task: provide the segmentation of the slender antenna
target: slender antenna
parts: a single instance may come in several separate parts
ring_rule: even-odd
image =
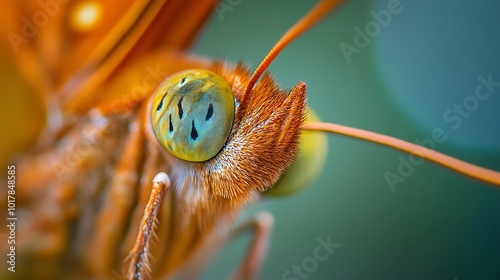
[[[311,122],[303,125],[302,129],[307,130],[328,132],[347,136],[364,140],[383,145],[422,157],[423,158],[434,162],[442,166],[449,168],[465,175],[500,187],[500,172],[477,166],[424,147],[399,139],[385,135],[369,131],[336,124],[320,122]]]
[[[251,77],[240,100],[240,111],[244,113],[249,94],[252,90],[255,84],[262,74],[277,56],[286,46],[313,26],[332,10],[340,5],[344,1],[340,0],[323,0],[318,3],[301,19],[282,36],[262,61]]]

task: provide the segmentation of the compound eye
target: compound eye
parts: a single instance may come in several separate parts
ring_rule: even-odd
[[[232,91],[228,83],[221,76],[209,71],[196,69],[179,72],[170,76],[157,88],[151,108],[151,119],[156,138],[167,151],[179,159],[195,162],[199,162],[208,160],[215,156],[224,146],[231,132],[235,111],[235,103]]]

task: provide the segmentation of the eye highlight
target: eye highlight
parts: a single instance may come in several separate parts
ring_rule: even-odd
[[[188,161],[199,162],[208,160],[215,156],[224,146],[231,131],[234,119],[235,109],[234,97],[230,87],[222,77],[210,71],[196,69],[179,72],[170,76],[157,88],[151,108],[151,123],[158,142],[170,153],[178,158]]]

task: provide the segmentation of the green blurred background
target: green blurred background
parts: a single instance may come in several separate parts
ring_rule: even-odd
[[[435,147],[439,151],[490,169],[500,170],[500,87],[485,100],[455,129],[443,119],[443,113],[461,103],[474,93],[479,77],[491,74],[494,81],[500,81],[500,17],[500,4],[495,1],[400,1],[400,14],[393,14],[389,23],[357,54],[352,55],[349,64],[339,46],[342,41],[354,46],[355,27],[362,29],[375,18],[370,14],[387,8],[388,0],[352,1],[287,48],[269,68],[282,87],[291,88],[299,81],[307,82],[309,103],[325,121],[371,130],[410,141],[430,139],[434,128],[442,128],[449,138]],[[397,173],[400,155],[408,159],[405,154],[372,144],[334,135],[329,137],[329,153],[325,167],[317,181],[308,188],[294,196],[281,199],[269,199],[248,211],[245,216],[263,209],[269,210],[276,217],[276,226],[262,275],[262,279],[283,279],[283,273],[312,256],[319,237],[341,244],[332,254],[304,279],[500,279],[500,189],[476,181],[430,163],[415,167],[415,171],[392,191],[383,175],[387,171]],[[313,5],[314,1],[243,1],[224,1],[233,8],[221,14],[215,14],[195,47],[196,54],[233,61],[243,60],[255,67],[279,37]],[[222,279],[238,265],[249,243],[250,235],[231,243],[207,270],[204,279]]]
[[[408,158],[405,154],[372,144],[340,136],[328,136],[329,150],[326,164],[318,179],[301,193],[281,199],[268,199],[250,209],[243,218],[264,209],[274,213],[276,225],[262,275],[264,279],[500,279],[500,189],[476,181],[430,163],[416,166],[414,172],[392,190],[384,177],[386,171],[398,173],[399,157]],[[307,82],[309,103],[323,120],[382,133],[410,141],[430,139],[434,128],[442,128],[448,138],[435,146],[438,151],[490,169],[500,170],[500,87],[488,98],[479,102],[477,107],[455,130],[442,114],[472,97],[480,76],[487,77],[491,74],[494,81],[500,81],[500,4],[496,1],[421,1],[402,0],[399,5],[400,13],[391,15],[391,19],[348,63],[339,46],[343,42],[354,45],[355,27],[363,29],[374,20],[373,14],[387,9],[389,0],[351,1],[283,51],[269,69],[284,88],[291,88],[299,81]],[[315,1],[224,0],[230,10],[214,15],[194,49],[195,54],[233,61],[243,60],[255,68],[278,38],[314,5]],[[2,143],[17,150],[27,145],[6,134],[13,131],[27,139],[31,138],[42,120],[38,118],[19,129],[14,119],[26,112],[43,115],[30,95],[13,96],[7,93],[23,82],[9,72],[11,61],[0,51],[0,78],[5,92],[0,95],[0,110],[4,119],[0,127],[4,133]],[[238,266],[249,244],[250,236],[246,235],[229,244],[206,270],[202,279],[223,279]],[[305,273],[308,278],[290,274],[288,278],[283,278],[284,273],[314,256],[318,238],[326,239],[341,245],[313,271]],[[12,118],[13,100],[18,100],[18,114]],[[5,165],[6,159],[2,153],[0,163]]]

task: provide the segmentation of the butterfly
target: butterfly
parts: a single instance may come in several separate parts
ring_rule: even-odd
[[[127,104],[126,100],[123,100],[125,104],[116,103],[118,104],[116,105],[120,107],[118,108],[123,108],[127,109],[134,108],[135,104]],[[180,111],[181,113],[183,111],[178,108],[184,108],[183,106],[179,106],[179,100],[181,99],[177,99],[177,110],[176,112],[179,116],[179,120],[181,115]],[[194,131],[197,131],[196,127],[196,126],[192,125],[188,131],[189,131],[191,135],[188,135],[192,138],[196,138],[192,135],[194,135],[198,134],[198,132],[195,134],[191,133],[193,132],[193,128],[195,128]],[[106,125],[106,124],[105,120],[98,118],[100,117],[95,117],[94,121],[98,123],[99,124]],[[161,102],[157,101],[159,102],[154,102],[151,104],[157,105],[153,107],[156,109],[160,107]],[[205,116],[206,116],[210,115],[208,113],[209,111],[207,106],[207,110]],[[169,130],[168,126],[163,129],[164,131],[168,131]],[[140,90],[139,88],[136,92],[140,94]],[[120,122],[120,119],[115,121]],[[146,70],[146,73],[148,73],[148,70]],[[169,122],[163,122],[166,124]],[[185,77],[182,77],[181,79],[181,80]],[[163,109],[165,108],[159,108],[161,109],[159,110]],[[140,96],[137,98],[140,99]],[[196,196],[194,195],[189,195],[192,196]],[[176,108],[174,105],[174,109]],[[118,133],[120,132],[116,132],[114,133]],[[165,169],[167,169],[166,166]],[[147,67],[142,67],[145,68]],[[120,85],[115,85],[118,86]],[[164,96],[159,96],[162,97]],[[80,104],[82,103],[77,103]]]

